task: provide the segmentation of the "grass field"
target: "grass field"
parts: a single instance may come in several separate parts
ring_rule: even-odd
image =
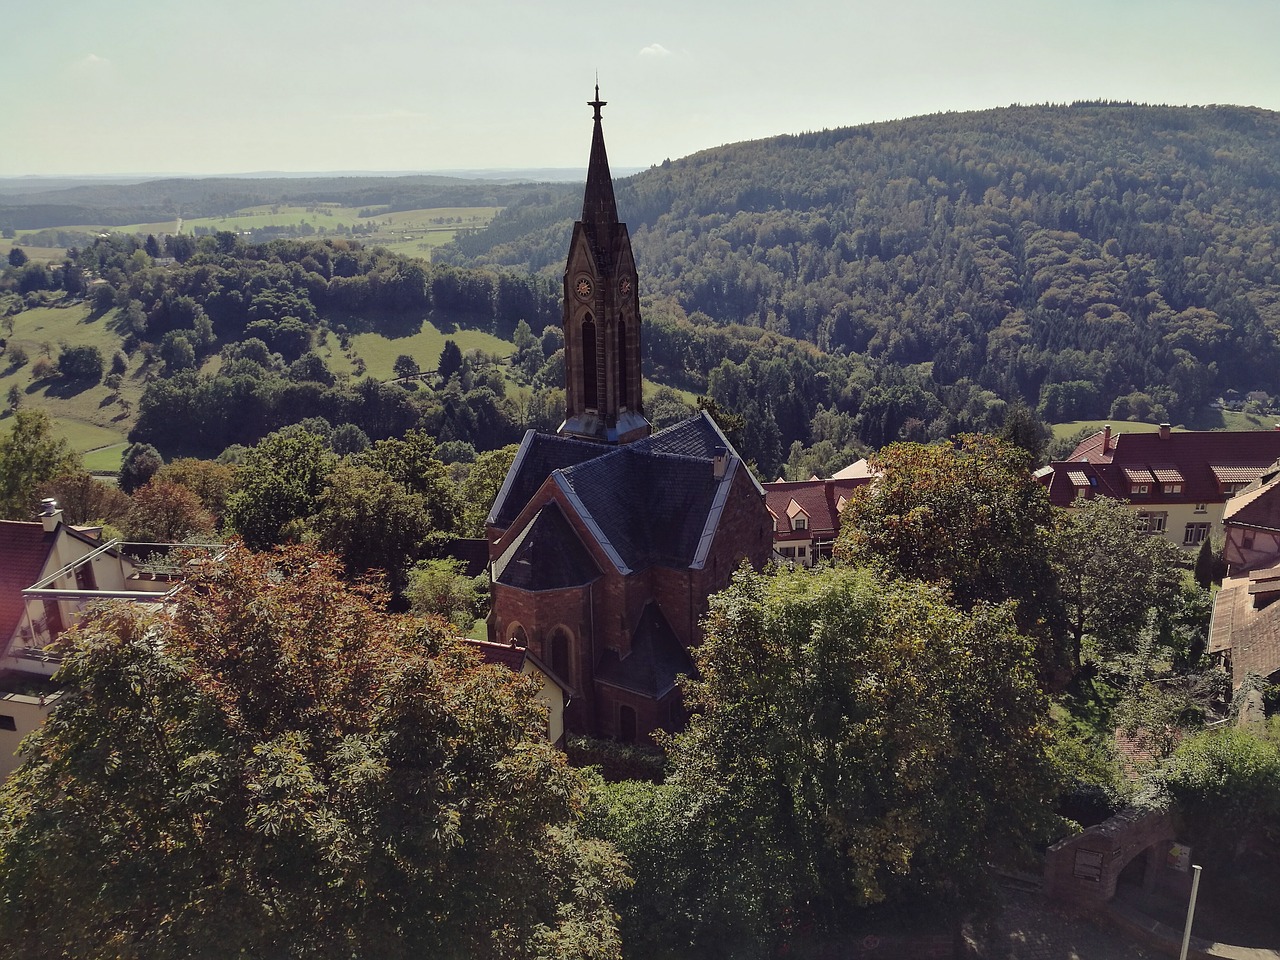
[[[94,469],[116,470],[137,403],[144,389],[140,355],[131,360],[118,394],[101,383],[81,389],[56,377],[35,380],[32,369],[46,354],[55,362],[62,346],[96,346],[108,364],[119,346],[119,338],[111,328],[114,312],[94,318],[86,304],[81,303],[60,307],[46,307],[23,311],[12,318],[15,326],[5,355],[0,357],[0,397],[6,397],[13,386],[19,387],[21,405],[44,409],[56,420],[58,433],[78,452],[98,451],[94,454]],[[28,362],[16,367],[8,358],[16,347],[27,353]],[[121,400],[129,404],[128,413]]]
[[[30,260],[47,263],[57,261],[59,262],[65,258],[66,251],[62,248],[36,247],[24,245],[19,241],[4,239],[0,239],[0,266],[7,265],[9,252],[15,246],[20,246],[27,255]]]
[[[366,374],[386,381],[394,376],[393,366],[397,357],[403,354],[411,355],[423,370],[435,370],[446,339],[453,339],[464,354],[475,349],[505,357],[514,353],[514,344],[487,333],[473,330],[460,329],[446,335],[427,320],[419,332],[411,336],[391,339],[372,333],[357,334],[350,338],[352,354],[365,360]],[[334,373],[352,373],[351,360],[340,352],[336,340],[330,338],[326,360]]]
[[[431,250],[450,241],[458,229],[483,227],[500,211],[502,207],[450,207],[390,212],[378,207],[358,208],[325,203],[302,206],[277,204],[248,207],[226,216],[131,224],[122,226],[82,225],[65,228],[69,230],[93,233],[108,231],[125,234],[192,234],[197,228],[240,233],[258,228],[282,226],[295,227],[307,223],[318,231],[323,228],[329,236],[340,226],[365,228],[372,223],[374,232],[355,237],[367,246],[382,246],[400,254],[430,259]],[[33,259],[50,260],[61,259],[66,251],[54,248],[29,248],[23,247]],[[21,246],[22,230],[15,241],[0,241],[0,255],[6,256],[14,242]],[[374,210],[373,216],[360,217],[361,210]]]
[[[1209,408],[1201,411],[1187,423],[1174,424],[1175,429],[1194,430],[1215,430],[1238,431],[1271,430],[1280,420],[1280,415],[1251,414]],[[1091,432],[1096,432],[1109,423],[1115,432],[1153,432],[1159,430],[1159,424],[1099,419],[1073,421],[1052,425],[1053,437],[1057,439],[1068,436],[1086,428]]]

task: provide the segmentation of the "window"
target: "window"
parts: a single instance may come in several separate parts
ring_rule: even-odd
[[[1251,529],[1245,529],[1242,534],[1242,547],[1245,549],[1252,549],[1255,541],[1255,531]]]
[[[781,547],[779,550],[780,555],[785,558],[792,559],[796,556],[796,547]]]
[[[551,637],[550,651],[551,669],[559,678],[568,680],[570,676],[570,637],[563,628],[556,628]]]
[[[1206,522],[1193,522],[1186,524],[1184,532],[1184,545],[1189,546],[1200,545],[1209,535],[1210,524]]]
[[[792,521],[793,530],[800,531],[807,530],[807,517],[802,514],[797,514]]]
[[[1150,484],[1143,482],[1141,483],[1135,483],[1131,484],[1130,493],[1133,495],[1146,495],[1150,493]]]
[[[95,579],[91,561],[80,564],[75,570],[75,575],[77,590],[91,591],[96,589]]]
[[[518,623],[512,626],[509,640],[512,645],[522,648],[527,648],[528,644],[527,633],[523,627]]]
[[[598,391],[597,386],[598,380],[596,334],[596,328],[592,318],[589,314],[582,324],[583,378],[583,403],[586,409],[595,411],[598,406]]]
[[[1138,517],[1140,530],[1151,535],[1163,535],[1166,525],[1167,517],[1167,513],[1139,512]]]
[[[806,558],[808,554],[807,548],[802,546],[798,548],[797,556],[801,558]]]
[[[1196,503],[1194,511],[1195,513],[1200,514],[1207,513],[1207,503]]]
[[[1162,486],[1163,493],[1168,494],[1181,494],[1182,490],[1182,483],[1164,483]]]
[[[619,739],[624,743],[632,743],[636,742],[637,724],[636,710],[628,705],[619,705]]]

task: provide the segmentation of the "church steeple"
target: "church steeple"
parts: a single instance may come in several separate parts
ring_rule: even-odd
[[[566,417],[559,433],[611,443],[624,443],[649,435],[652,428],[643,414],[637,276],[626,224],[619,222],[602,129],[601,108],[607,104],[600,99],[598,83],[594,100],[587,103],[594,109],[594,128],[581,219],[575,223],[564,278],[564,304],[562,321],[565,335]]]
[[[600,100],[598,82],[595,89],[595,99],[587,104],[594,108],[594,127],[581,220],[585,222],[600,225],[611,225],[618,223],[618,218],[613,186],[604,141],[601,122],[601,108],[608,104]]]

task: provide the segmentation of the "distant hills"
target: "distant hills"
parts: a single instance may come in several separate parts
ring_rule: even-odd
[[[1052,421],[1111,415],[1183,415],[1227,387],[1280,391],[1280,114],[1230,105],[1193,108],[1081,102],[943,114],[724,146],[653,168],[617,184],[620,213],[628,221],[646,292],[673,297],[687,313],[789,333],[831,352],[859,352],[898,365],[926,364],[939,385],[972,379],[1008,398],[1024,397]],[[577,190],[548,191],[508,207],[487,229],[459,238],[435,259],[558,273],[579,201]]]

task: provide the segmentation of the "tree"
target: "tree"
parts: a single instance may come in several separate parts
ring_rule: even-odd
[[[321,547],[338,555],[352,578],[364,577],[371,570],[383,571],[394,594],[404,589],[406,567],[417,555],[431,529],[431,523],[423,497],[408,490],[384,471],[361,465],[339,465],[330,476],[326,487],[316,500],[317,511],[312,521],[315,536]]]
[[[498,450],[487,451],[477,456],[460,488],[460,500],[463,506],[460,530],[462,536],[477,538],[485,537],[485,521],[518,451],[517,445],[509,445]]]
[[[161,248],[154,234],[148,234],[144,243],[144,249],[148,256],[155,258],[161,257]]]
[[[457,490],[450,479],[447,466],[438,458],[435,440],[427,433],[415,429],[407,431],[403,437],[380,440],[351,458],[352,465],[370,466],[385,473],[411,493],[420,496],[429,518],[430,528],[442,535],[453,532],[457,526],[460,509]]]
[[[62,509],[65,522],[77,525],[96,523],[105,523],[115,527],[122,527],[131,505],[131,499],[116,486],[105,483],[82,471],[63,473],[39,486],[38,497],[53,497]]]
[[[438,373],[442,380],[447,381],[461,369],[463,359],[461,351],[456,342],[451,339],[446,339],[443,349],[438,362]]]
[[[9,265],[16,268],[20,268],[24,266],[28,263],[29,257],[20,247],[15,246],[10,249],[8,256],[8,261]]]
[[[167,610],[122,603],[98,608],[67,641],[61,679],[67,691],[43,728],[26,743],[26,762],[0,791],[0,942],[12,956],[107,958],[129,953],[161,959],[190,957],[449,958],[619,957],[619,945],[607,897],[624,880],[619,859],[605,844],[580,838],[575,827],[584,798],[583,783],[545,738],[545,716],[529,680],[501,667],[482,666],[471,652],[419,620],[385,615],[379,594],[342,584],[334,560],[301,548],[259,556],[234,547],[224,563],[205,565]]]
[[[1078,672],[1086,643],[1105,660],[1133,650],[1153,611],[1171,604],[1181,584],[1181,554],[1177,547],[1162,537],[1151,537],[1141,530],[1135,513],[1123,502],[1104,497],[1076,501],[1076,509],[1059,513],[1050,538],[1051,558],[1064,611],[1073,667]]]
[[[486,602],[481,592],[487,588],[487,577],[472,578],[465,575],[461,561],[446,559],[421,561],[409,572],[406,593],[413,613],[441,617],[463,633],[469,632]]]
[[[153,481],[179,484],[191,490],[199,499],[201,506],[206,510],[220,523],[226,511],[226,502],[237,481],[237,467],[233,464],[193,458],[178,458],[160,468],[153,477]]]
[[[44,411],[36,409],[17,409],[14,414],[12,424],[7,433],[0,433],[0,519],[27,520],[38,511],[37,489],[43,483],[65,473],[80,470],[80,461],[67,442],[53,434],[53,421]]]
[[[164,463],[163,459],[156,447],[146,443],[132,443],[124,452],[118,476],[119,487],[126,493],[130,494],[151,480]]]
[[[1016,632],[1010,605],[977,604],[967,613],[950,605],[934,587],[881,579],[868,570],[839,567],[766,576],[743,571],[711,603],[705,640],[695,653],[699,675],[685,687],[690,726],[669,743],[667,786],[657,792],[674,827],[674,861],[643,864],[628,903],[628,926],[665,923],[646,910],[659,903],[705,955],[734,956],[740,943],[777,943],[797,923],[835,932],[856,923],[857,907],[885,901],[941,904],[954,917],[988,897],[987,863],[1005,851],[1035,842],[1048,820],[1054,777],[1048,754],[1047,701],[1037,690],[1031,644]]]
[[[165,373],[171,376],[180,371],[194,368],[196,364],[196,351],[186,330],[171,330],[165,334],[161,341],[160,348],[160,355],[165,364]]]
[[[393,366],[393,371],[396,377],[402,379],[409,379],[416,378],[420,372],[419,366],[412,356],[404,354],[400,354],[395,360]]]
[[[226,521],[251,549],[261,550],[287,542],[300,540],[305,530],[305,519],[315,513],[317,501],[335,465],[335,457],[322,438],[305,431],[271,433],[245,456],[239,466],[237,489],[228,497]]]
[[[947,585],[964,610],[979,602],[1018,601],[1017,620],[1023,632],[1035,632],[1041,641],[1042,664],[1046,670],[1056,666],[1062,629],[1054,575],[1049,563],[1049,531],[1055,516],[1043,487],[1031,476],[1029,455],[1024,450],[988,435],[963,435],[953,444],[896,443],[869,458],[872,470],[880,474],[877,482],[862,489],[845,510],[834,553],[841,560],[874,565],[900,577]]]
[[[133,493],[133,502],[126,522],[128,536],[135,541],[162,543],[176,543],[195,537],[206,537],[216,530],[216,521],[212,514],[204,508],[198,495],[183,484],[154,478]]]
[[[58,368],[62,376],[70,380],[97,383],[102,377],[104,361],[100,350],[94,346],[65,346],[59,351]]]

